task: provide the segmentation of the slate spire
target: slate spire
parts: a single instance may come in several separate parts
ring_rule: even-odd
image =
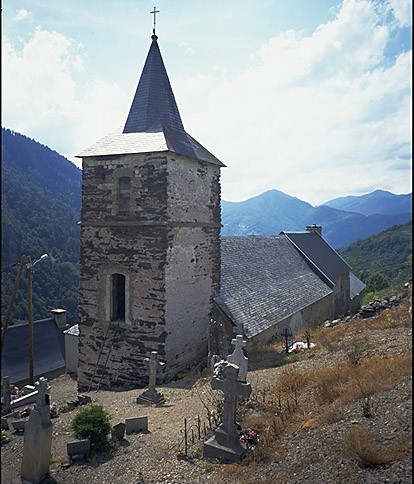
[[[185,133],[183,125],[169,80],[160,51],[157,41],[157,36],[153,33],[152,42],[149,51],[124,128],[122,133],[155,132],[162,132],[164,127],[174,132],[179,133]]]
[[[225,165],[185,131],[159,48],[154,27],[152,41],[135,94],[125,125],[101,139],[89,148],[80,153],[77,157],[116,155],[132,153],[159,152],[168,151],[224,167]]]

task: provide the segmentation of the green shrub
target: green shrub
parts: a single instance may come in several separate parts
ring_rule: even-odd
[[[110,414],[104,410],[101,405],[91,405],[79,411],[71,422],[71,428],[73,431],[76,438],[81,439],[90,439],[91,448],[97,450],[105,450],[109,448],[108,435],[111,429],[110,418]]]
[[[367,291],[378,291],[386,288],[390,285],[386,277],[382,274],[378,272],[374,272],[370,274],[370,276],[366,279],[365,283],[366,282]]]

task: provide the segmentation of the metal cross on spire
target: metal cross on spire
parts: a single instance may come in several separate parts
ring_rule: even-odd
[[[156,19],[156,14],[160,12],[161,11],[156,10],[156,6],[154,6],[154,10],[149,13],[154,15],[154,21],[153,34],[155,35]]]

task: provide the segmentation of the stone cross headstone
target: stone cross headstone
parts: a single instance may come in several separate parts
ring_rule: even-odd
[[[2,404],[2,414],[6,414],[10,413],[11,409],[11,398],[13,385],[10,385],[10,379],[7,375],[3,377],[2,390],[3,399]]]
[[[144,358],[144,361],[147,365],[149,369],[149,381],[148,390],[147,390],[137,398],[137,403],[153,403],[157,405],[164,403],[165,399],[164,399],[163,395],[155,390],[156,382],[156,378],[157,370],[163,368],[165,364],[157,360],[158,353],[156,351],[152,351],[150,357],[151,358]]]
[[[238,380],[241,381],[246,382],[247,378],[248,358],[244,354],[242,348],[246,345],[246,341],[244,341],[242,335],[237,335],[236,338],[231,340],[231,343],[236,347],[232,354],[227,357],[227,361],[238,366],[239,370],[238,375]]]
[[[203,456],[209,458],[217,458],[221,460],[234,462],[239,460],[245,451],[245,447],[240,442],[235,420],[236,416],[236,407],[235,402],[238,395],[247,398],[251,392],[251,385],[238,380],[238,367],[231,363],[227,363],[224,369],[224,378],[219,378],[213,377],[211,384],[212,389],[222,390],[224,394],[223,420],[221,425],[215,430],[215,434],[204,445],[203,452]]]
[[[148,390],[151,392],[155,391],[156,381],[156,377],[157,369],[161,369],[165,364],[165,363],[158,362],[157,359],[158,354],[156,351],[152,351],[150,357],[151,358],[145,358],[144,361],[147,365],[149,369],[149,381]]]
[[[50,396],[48,390],[47,380],[42,377],[35,383],[38,393],[36,402],[25,427],[25,432],[21,473],[22,478],[34,484],[40,483],[49,473],[49,467],[51,455],[52,431],[52,423],[50,417],[50,407],[49,409]]]

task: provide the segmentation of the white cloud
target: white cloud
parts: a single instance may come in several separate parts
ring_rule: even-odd
[[[412,0],[389,0],[389,4],[395,18],[399,26],[404,27],[408,27],[412,25]]]
[[[117,85],[97,79],[90,80],[80,91],[74,77],[84,70],[82,44],[55,32],[51,32],[37,28],[34,34],[19,51],[3,36],[2,72],[3,89],[3,122],[5,126],[27,135],[57,150],[74,161],[73,156],[106,134],[109,129],[117,127],[125,116],[127,106],[125,97]]]
[[[252,54],[249,66],[240,74],[231,77],[211,68],[209,75],[181,76],[171,80],[186,130],[228,166],[222,172],[222,192],[224,200],[241,200],[275,187],[316,205],[336,196],[365,193],[379,187],[403,194],[410,191],[411,125],[411,52],[401,53],[389,63],[384,63],[384,54],[394,28],[411,25],[411,0],[370,1],[366,0],[344,0],[333,20],[321,25],[310,35],[290,30],[270,39]],[[58,33],[37,28],[29,40],[19,48],[3,37],[2,75],[3,85],[3,122],[5,126],[32,137],[71,158],[125,121],[131,101],[131,92],[124,93],[117,84],[95,77],[85,79],[88,72],[84,66],[87,57],[81,44]],[[182,44],[183,49],[192,49],[186,44]]]
[[[351,191],[364,194],[367,186],[383,187],[393,185],[395,191],[404,186],[409,191],[409,169],[390,172],[391,166],[398,164],[399,154],[392,146],[409,142],[411,138],[411,52],[400,54],[391,67],[382,67],[384,52],[389,36],[389,29],[377,12],[373,3],[368,1],[346,0],[335,19],[318,27],[312,36],[305,36],[300,32],[289,31],[269,40],[253,57],[249,69],[238,77],[226,80],[209,92],[206,112],[188,112],[183,116],[191,133],[228,166],[222,173],[223,198],[227,200],[242,200],[271,188],[277,188],[316,204],[327,200],[332,193],[348,195]],[[186,80],[187,89],[191,87],[191,81]]]
[[[31,17],[31,13],[29,13],[26,9],[22,8],[16,12],[16,16],[14,18],[15,21],[21,21],[27,19]]]

